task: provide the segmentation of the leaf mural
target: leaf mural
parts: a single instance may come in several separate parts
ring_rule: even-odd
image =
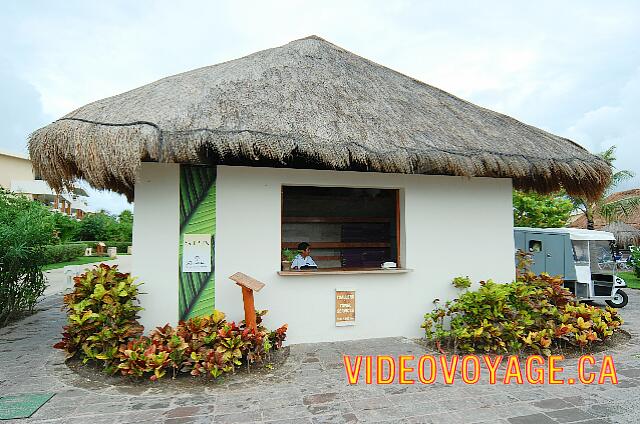
[[[214,308],[215,296],[215,281],[214,277],[215,251],[216,195],[216,167],[182,165],[180,180],[180,213],[181,223],[179,256],[180,260],[179,314],[181,320],[212,313]],[[182,272],[183,243],[185,234],[212,234],[211,272],[202,272],[186,273]]]

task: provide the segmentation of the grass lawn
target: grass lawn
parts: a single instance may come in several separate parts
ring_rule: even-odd
[[[628,287],[636,289],[640,289],[640,278],[637,277],[634,273],[635,272],[619,272],[618,275],[623,279],[624,279]]]
[[[47,271],[49,270],[62,268],[66,266],[73,265],[81,265],[102,262],[107,261],[112,259],[106,256],[101,257],[89,256],[81,256],[72,261],[50,264],[43,266],[43,271]]]

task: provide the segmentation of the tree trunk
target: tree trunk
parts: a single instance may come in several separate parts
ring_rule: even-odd
[[[593,208],[589,205],[587,205],[587,207],[585,211],[585,213],[587,220],[587,229],[590,230],[594,230],[594,217]]]

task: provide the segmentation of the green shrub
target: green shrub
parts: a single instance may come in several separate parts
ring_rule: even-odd
[[[43,252],[45,263],[48,264],[72,261],[78,257],[84,255],[85,250],[89,245],[82,243],[71,243],[73,244],[51,245],[44,246],[44,252]]]
[[[527,272],[514,282],[506,284],[498,284],[491,281],[482,282],[477,290],[464,292],[456,299],[426,314],[423,326],[427,338],[466,352],[519,352],[526,348],[549,356],[551,349],[572,346],[583,348],[610,337],[623,322],[615,309],[608,307],[604,310],[593,306],[578,303],[568,290],[562,286],[562,280],[544,274],[537,276]]]
[[[130,242],[121,242],[107,241],[105,243],[107,247],[116,247],[118,253],[127,253],[127,248],[133,244]]]
[[[74,279],[74,291],[64,296],[64,303],[67,309],[68,323],[64,328],[62,341],[53,346],[65,350],[68,358],[78,356],[85,363],[90,360],[96,360],[102,363],[107,370],[113,370],[118,364],[118,354],[120,346],[141,335],[144,328],[138,323],[138,312],[142,309],[137,302],[138,286],[130,275],[118,272],[117,267],[101,264]]]
[[[133,244],[130,242],[108,241],[102,241],[106,245],[105,250],[109,247],[116,247],[118,253],[126,253],[128,246],[131,246]],[[74,244],[85,245],[92,248],[94,255],[97,249],[97,244],[101,241],[81,241],[79,242],[72,242],[66,244]]]
[[[56,211],[51,213],[52,215],[54,224],[55,238],[57,242],[65,244],[70,242],[76,238],[79,230],[80,224],[78,220],[67,215]]]
[[[631,264],[633,265],[634,269],[635,275],[640,278],[640,247],[632,246],[630,246],[631,256]]]
[[[452,282],[453,286],[459,289],[465,289],[470,287],[471,285],[471,281],[468,276],[464,277],[457,277],[452,280]]]
[[[226,321],[224,313],[215,310],[210,316],[197,317],[179,323],[175,328],[167,324],[152,331],[148,337],[141,336],[143,329],[137,320],[137,312],[141,309],[137,304],[137,286],[129,275],[117,273],[117,266],[101,265],[75,279],[74,292],[65,296],[64,300],[68,313],[68,324],[65,328],[62,341],[53,346],[67,351],[67,357],[78,357],[85,363],[92,360],[102,365],[106,372],[138,377],[147,376],[154,381],[162,377],[170,370],[174,376],[179,372],[188,373],[194,376],[204,375],[216,378],[244,364],[248,366],[257,361],[262,361],[272,349],[279,349],[286,337],[286,324],[274,331],[268,331],[262,324],[262,317],[267,311],[257,311],[257,332],[246,327],[244,321],[239,324]]]
[[[6,191],[0,188],[0,326],[6,325],[9,320],[17,317],[26,312],[32,312],[39,298],[43,293],[46,286],[42,270],[44,263],[43,253],[44,245],[49,244],[53,241],[53,219],[47,208],[39,203]]]
[[[103,212],[94,213],[86,215],[80,222],[77,234],[80,240],[84,241],[93,240],[110,240],[122,242],[126,242],[132,240],[133,214],[129,211],[124,211],[117,217],[108,214]]]

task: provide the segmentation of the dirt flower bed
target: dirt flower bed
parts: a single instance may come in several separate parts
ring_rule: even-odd
[[[252,364],[250,367],[245,366],[237,366],[232,372],[224,374],[217,378],[209,378],[203,375],[194,378],[190,373],[177,373],[174,379],[170,374],[159,380],[153,381],[149,378],[140,378],[136,376],[127,376],[120,373],[110,374],[103,372],[102,363],[90,361],[84,364],[80,358],[69,359],[66,364],[71,371],[75,374],[74,385],[91,388],[115,386],[124,390],[142,393],[147,389],[170,390],[188,390],[192,388],[196,390],[202,387],[218,387],[222,389],[229,384],[248,382],[252,384],[272,378],[280,372],[282,366],[288,358],[290,350],[288,345],[280,349],[271,351],[262,362]]]
[[[174,378],[182,374],[216,379],[226,374],[233,374],[242,368],[250,372],[252,368],[269,367],[269,361],[273,351],[281,349],[287,330],[286,324],[271,332],[262,325],[262,318],[267,311],[257,311],[257,330],[246,327],[244,320],[238,324],[227,321],[224,313],[215,310],[211,315],[192,318],[181,322],[174,328],[168,324],[150,331],[149,336],[143,336],[143,328],[139,323],[137,313],[142,309],[137,300],[138,286],[130,275],[118,272],[117,266],[100,265],[74,279],[74,291],[64,296],[64,302],[68,317],[68,325],[64,327],[63,340],[53,346],[65,351],[69,360],[75,359],[74,368],[78,362],[98,367],[108,374],[140,378],[145,377],[155,381],[168,375]]]

